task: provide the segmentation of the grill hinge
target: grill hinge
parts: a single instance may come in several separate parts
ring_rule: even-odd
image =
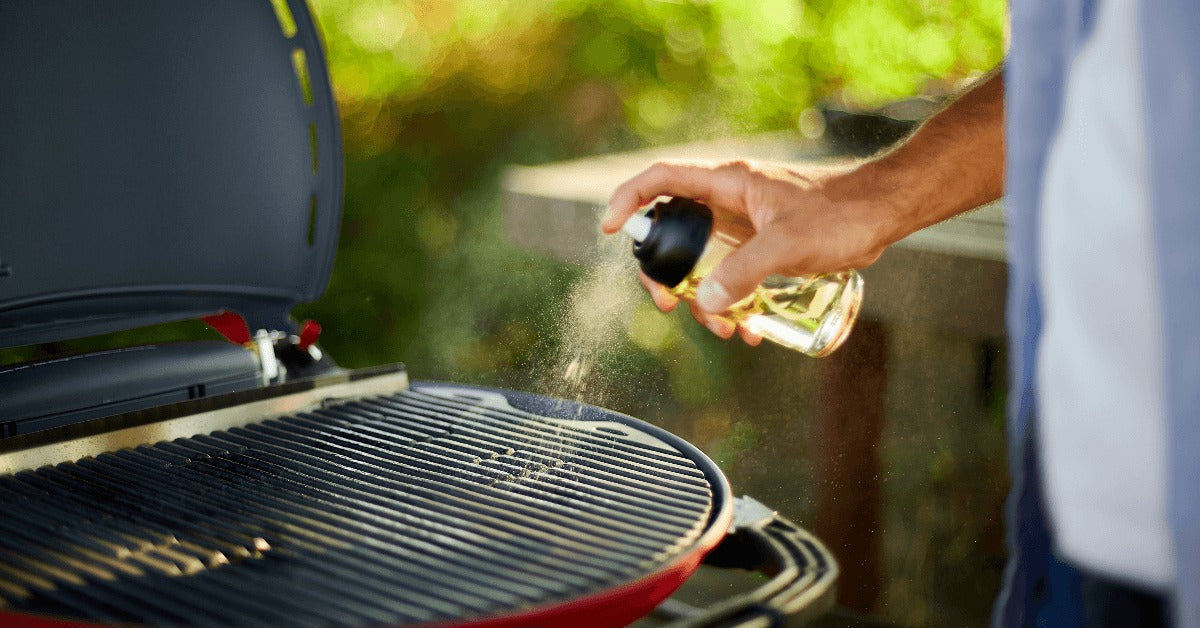
[[[286,368],[282,366],[276,355],[274,345],[276,341],[288,337],[281,332],[261,329],[255,333],[251,347],[258,357],[262,382],[263,386],[282,380],[286,374]]]

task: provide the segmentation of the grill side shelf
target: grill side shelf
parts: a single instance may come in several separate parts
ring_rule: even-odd
[[[80,424],[0,440],[0,475],[66,462],[123,448],[200,434],[259,421],[272,417],[317,407],[333,400],[391,393],[408,388],[407,372],[399,364],[375,369],[348,372],[311,380],[303,380],[266,388],[206,398],[157,409],[97,419]]]

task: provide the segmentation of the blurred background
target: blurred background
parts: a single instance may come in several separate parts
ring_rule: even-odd
[[[570,294],[589,272],[587,266],[564,263],[513,245],[503,234],[501,177],[509,164],[535,165],[606,153],[775,131],[819,141],[835,115],[877,111],[914,97],[942,99],[1000,63],[1006,47],[1005,3],[992,0],[311,0],[320,22],[343,124],[346,161],[345,211],[336,266],[325,296],[294,314],[323,324],[322,346],[347,368],[403,361],[416,379],[440,379],[549,392],[562,344]],[[995,344],[983,348],[918,327],[895,331],[889,338],[886,426],[881,441],[882,533],[873,558],[840,551],[843,565],[875,560],[880,572],[869,595],[850,595],[841,619],[900,625],[981,625],[986,621],[1004,560],[1000,509],[1006,485],[1003,451],[1003,388],[962,373],[1003,371]],[[773,347],[751,348],[714,339],[684,313],[660,314],[640,295],[620,302],[623,312],[599,305],[595,315],[614,318],[579,397],[665,426],[700,446],[726,470],[735,486],[806,526],[820,515],[815,493],[821,434],[813,423],[820,361]],[[154,338],[214,335],[196,322],[159,328]],[[125,333],[91,343],[137,341],[139,333]],[[869,152],[887,142],[869,141],[858,152]]]
[[[296,313],[324,324],[323,344],[345,367],[403,360],[416,378],[453,380],[562,394],[544,376],[556,363],[566,302],[588,268],[555,261],[512,245],[503,235],[501,177],[507,164],[535,165],[598,154],[772,131],[789,131],[802,138],[822,135],[829,110],[871,112],[916,96],[941,98],[1001,62],[1006,44],[1004,0],[425,0],[313,0],[324,34],[345,136],[347,194],[338,260],[326,296]],[[882,442],[883,528],[879,591],[850,604],[862,617],[905,625],[983,625],[998,587],[1003,551],[1000,511],[1005,486],[1002,441],[1003,392],[982,396],[949,373],[977,371],[975,348],[955,351],[933,332],[912,329],[891,335],[887,422]],[[819,361],[773,347],[754,349],[714,339],[682,312],[664,316],[638,298],[597,357],[583,399],[659,423],[691,440],[720,462],[739,493],[748,493],[808,526],[819,509],[814,489],[820,435],[809,412],[818,392]],[[861,557],[840,555],[843,564]]]
[[[648,0],[312,0],[324,33],[333,83],[343,119],[347,193],[339,256],[329,290],[320,303],[301,313],[329,323],[324,341],[344,365],[365,365],[401,358],[428,376],[474,381],[520,376],[520,366],[533,355],[563,291],[579,271],[507,247],[499,231],[499,177],[506,164],[537,164],[600,153],[769,130],[820,131],[815,107],[831,102],[866,110],[919,94],[942,95],[999,63],[1004,48],[1003,0],[712,0],[701,2]],[[674,393],[687,403],[701,402],[724,378],[721,350],[706,343],[696,347],[714,364],[704,373],[673,374]],[[638,370],[671,369],[660,352],[644,347],[628,347]]]

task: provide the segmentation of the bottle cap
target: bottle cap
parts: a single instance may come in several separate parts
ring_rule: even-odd
[[[635,239],[633,253],[640,263],[642,272],[655,281],[668,287],[674,288],[688,276],[701,256],[711,233],[713,218],[712,212],[706,205],[682,197],[656,203],[645,216],[651,221],[640,240],[642,226],[631,227],[639,230],[637,235],[627,230]]]
[[[643,213],[635,214],[628,219],[622,227],[623,231],[632,237],[635,243],[639,243],[647,239],[653,226],[653,220],[647,213]]]

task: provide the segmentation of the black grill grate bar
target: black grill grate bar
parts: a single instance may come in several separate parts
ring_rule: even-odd
[[[619,425],[607,425],[605,430],[594,430],[562,429],[563,423],[509,406],[480,405],[457,395],[447,396],[425,393],[419,390],[407,390],[397,394],[378,398],[384,400],[394,400],[401,397],[409,403],[425,405],[449,416],[478,420],[479,414],[504,424],[520,426],[562,442],[564,438],[575,447],[594,451],[638,462],[645,467],[659,469],[659,473],[667,473],[674,477],[687,478],[703,484],[704,480],[703,473],[684,457],[629,437],[619,432],[625,428]],[[580,419],[579,424],[587,425],[589,421]]]
[[[288,614],[284,614],[279,616],[275,617],[275,621],[279,621],[290,616]],[[287,600],[282,600],[283,605],[287,607]],[[348,617],[342,617],[342,622],[346,621]],[[383,591],[379,593],[391,593],[388,591]],[[345,572],[351,575],[356,572]],[[325,577],[322,581],[328,580],[328,576]],[[332,605],[335,609],[337,605],[336,603]],[[361,568],[355,571],[357,572],[361,572]],[[175,621],[179,621],[177,617]],[[275,610],[270,612],[276,612]],[[393,613],[391,616],[395,616]],[[427,613],[425,616],[428,617]],[[276,606],[279,604],[275,604]],[[274,608],[274,606],[271,607]],[[294,617],[294,615],[291,616]],[[378,621],[378,616],[377,619]],[[361,617],[360,620],[361,622]]]
[[[327,441],[299,437],[261,424],[229,430],[229,436],[254,438],[256,447],[263,449],[270,447],[279,448],[289,455],[304,454],[324,466],[341,466],[346,473],[351,473],[357,478],[388,490],[408,491],[420,486],[438,490],[443,498],[451,495],[478,508],[486,507],[513,514],[521,514],[558,527],[558,533],[567,533],[582,541],[592,538],[610,540],[609,550],[618,549],[634,554],[639,553],[635,548],[656,548],[664,541],[675,541],[675,535],[659,535],[648,529],[639,530],[614,519],[589,515],[579,510],[572,511],[555,504],[530,498],[463,478],[464,468],[446,467],[438,472],[413,465],[396,465],[379,458],[367,460]]]
[[[268,534],[281,530],[279,519],[265,516],[259,505],[238,496],[224,497],[222,487],[209,487],[188,482],[180,486],[176,484],[145,483],[138,481],[138,487],[154,492],[145,498],[121,496],[126,508],[153,510],[155,517],[181,529],[193,521],[219,536],[234,534]],[[315,543],[308,539],[289,539],[288,547],[311,551],[321,556],[321,561],[307,558],[286,547],[271,547],[268,556],[280,555],[301,568],[311,568],[324,573],[326,578],[339,578],[343,575],[371,571],[356,557],[345,556],[345,552],[328,553],[332,546]],[[129,479],[128,474],[107,455],[104,460],[83,460],[76,464],[89,466],[87,476],[106,481],[111,477],[117,482]],[[443,612],[451,611],[457,607],[434,600],[433,604]],[[229,512],[230,520],[226,521],[210,516],[208,512]],[[359,584],[367,589],[373,588],[371,581]],[[252,523],[241,523],[239,517]],[[253,508],[253,513],[240,512]]]
[[[71,495],[90,500],[89,506],[100,509],[108,506],[114,515],[109,521],[116,525],[118,533],[140,533],[146,523],[166,531],[165,536],[179,537],[181,532],[191,529],[193,521],[206,521],[206,517],[198,513],[182,518],[171,516],[148,496],[132,495],[126,490],[128,478],[119,478],[115,481],[110,481],[106,473],[92,472],[91,466],[98,463],[92,459],[83,459],[72,465],[42,468],[35,472],[38,476],[62,487]],[[263,542],[257,531],[241,528],[235,530],[216,527],[199,529],[203,532],[211,532],[219,538],[227,539],[241,547],[255,547]],[[206,541],[201,537],[193,540],[204,547]],[[134,524],[126,527],[126,521]]]
[[[521,493],[543,504],[548,512],[552,507],[565,516],[573,516],[577,522],[585,515],[590,516],[589,520],[607,524],[614,533],[619,532],[630,534],[642,533],[649,540],[664,541],[676,539],[676,535],[672,534],[669,526],[649,517],[644,518],[640,525],[634,515],[628,513],[628,509],[595,503],[595,498],[585,494],[580,494],[574,503],[554,493],[513,482],[498,482],[486,489]],[[456,485],[463,487],[467,494],[472,494],[481,487],[466,482],[462,483],[455,482]],[[695,525],[694,517],[690,520],[676,520],[674,530],[676,534],[681,525]],[[654,534],[649,530],[657,530],[660,534]]]
[[[196,506],[206,506],[205,510],[229,512],[252,522],[268,535],[290,534],[285,547],[272,545],[264,560],[286,560],[292,577],[301,577],[307,572],[319,572],[311,578],[316,582],[326,581],[358,587],[365,591],[374,589],[381,595],[390,592],[365,576],[395,574],[396,570],[389,564],[387,568],[375,569],[370,568],[370,554],[303,528],[303,523],[289,519],[289,514],[270,505],[237,497],[224,497],[219,486],[186,483],[195,494],[179,499],[177,503],[157,492],[174,493],[178,486],[145,484],[138,485],[152,489],[158,498],[154,501],[167,517],[196,517]],[[285,597],[271,602],[271,609],[279,608],[280,620],[289,616],[307,616],[312,614],[297,606],[306,606],[308,602]],[[441,612],[458,612],[462,606],[423,594],[418,586],[407,591],[410,597],[421,598],[425,605],[435,607]],[[250,560],[235,570],[215,570],[221,576],[212,580],[238,579],[245,570],[262,569],[261,562]],[[110,466],[117,477],[127,477],[128,467],[107,459],[102,461],[97,459],[96,464]],[[315,602],[326,603],[336,610],[341,603],[338,596],[330,596],[331,600],[319,600]],[[244,589],[220,596],[216,599],[234,599],[252,589]],[[223,524],[211,517],[203,517],[204,522],[219,528]],[[252,516],[242,511],[252,505],[256,511]],[[308,558],[294,550],[306,550],[313,553]],[[340,586],[329,586],[324,588],[337,590]]]
[[[301,485],[306,491],[298,491],[284,487],[282,483],[274,482],[263,490],[264,498],[274,503],[284,502],[307,507],[306,516],[339,530],[350,530],[380,542],[385,550],[392,545],[407,551],[401,558],[428,563],[435,568],[457,561],[461,567],[499,576],[521,576],[519,580],[500,583],[501,588],[531,599],[537,599],[541,593],[532,583],[559,592],[566,592],[568,583],[572,581],[582,585],[585,580],[569,577],[557,582],[541,578],[535,570],[526,567],[503,569],[498,567],[510,562],[512,557],[507,557],[479,546],[478,539],[466,542],[458,541],[450,543],[436,535],[418,535],[412,528],[399,526],[372,512],[365,503],[341,499],[322,490],[320,498],[311,495],[315,486]],[[200,460],[199,470],[215,477],[239,483],[245,479],[262,479],[261,472],[232,456],[225,458],[212,458]],[[461,551],[466,555],[461,557],[445,556],[445,550],[452,548]],[[201,448],[181,448],[190,449],[193,456],[200,452]],[[337,501],[334,505],[324,500],[331,497]],[[438,559],[431,559],[427,556],[442,556]],[[418,553],[415,558],[409,554]]]
[[[635,482],[691,494],[698,498],[707,497],[707,487],[702,478],[674,474],[670,469],[658,469],[641,465],[636,459],[608,454],[587,443],[573,443],[566,439],[554,439],[524,433],[520,435],[523,448],[535,450],[546,455],[554,456],[564,451],[570,451],[578,457],[573,462],[591,471],[602,473],[619,482]],[[375,416],[400,423],[418,422],[427,418],[430,413],[440,413],[461,421],[455,428],[471,435],[489,433],[513,441],[513,434],[505,428],[503,419],[485,416],[457,415],[452,412],[436,408],[422,407],[416,403],[402,405],[386,398],[365,401],[347,404],[343,411],[354,409],[375,409]]]
[[[139,525],[139,535],[109,531],[104,521],[81,517],[78,513],[95,512],[78,506],[74,502],[46,494],[38,495],[39,499],[24,497],[10,497],[9,486],[2,486],[0,496],[10,503],[19,503],[18,507],[12,509],[11,517],[22,520],[32,529],[39,529],[48,534],[56,534],[78,544],[81,550],[99,554],[96,560],[105,566],[130,575],[139,575],[147,570],[176,574],[183,573],[182,566],[194,569],[228,561],[228,547],[215,548],[200,544],[176,539],[170,532],[155,531]],[[171,550],[165,553],[154,550],[154,538],[171,544]],[[122,558],[137,564],[122,563]]]
[[[43,588],[35,585],[28,585],[28,589],[56,605],[60,606],[59,613],[71,613],[109,623],[115,623],[119,620],[117,615],[105,605],[95,602],[95,593],[89,593],[85,595],[74,595],[66,594],[52,583]],[[12,578],[14,582],[23,582],[21,574],[11,570],[10,565],[0,565],[0,576]]]
[[[422,420],[447,421],[451,430],[496,428],[510,440],[518,439],[522,442],[555,450],[570,449],[594,459],[595,464],[607,463],[623,477],[649,477],[657,480],[670,479],[684,486],[705,486],[702,474],[682,471],[676,465],[661,463],[657,457],[644,455],[641,450],[624,451],[589,433],[582,433],[561,425],[515,420],[504,412],[481,406],[465,408],[438,398],[432,401],[416,398],[395,396],[366,399],[348,404],[346,408],[368,408],[388,416],[420,417]]]
[[[525,449],[540,449],[542,454],[553,455],[567,449],[577,455],[577,462],[595,471],[603,472],[620,483],[648,484],[681,492],[701,498],[706,495],[707,487],[703,479],[676,473],[671,468],[646,465],[637,457],[601,450],[588,443],[573,443],[566,439],[555,439],[522,435],[523,443],[513,446]],[[412,403],[406,407],[389,407],[392,420],[419,420],[425,413],[441,412],[462,422],[454,426],[456,432],[477,433],[481,436],[488,432],[498,435],[504,435],[504,419],[488,417],[483,419],[473,418],[470,414],[456,415],[454,411],[439,411],[433,408],[422,408]]]
[[[127,521],[138,530],[156,534],[162,538],[172,536],[176,531],[157,522],[146,519],[127,509],[115,505],[113,501],[93,498],[81,494],[85,491],[69,484],[61,484],[41,476],[26,472],[18,475],[22,481],[13,488],[19,488],[23,485],[27,485],[43,492],[38,495],[50,502],[59,504],[86,512],[94,512],[101,516],[103,521],[97,534],[101,534],[109,523]],[[197,532],[198,536],[192,541],[199,545],[221,553],[231,560],[238,560],[252,556],[256,552],[255,545],[263,541],[255,538],[229,533],[223,539]]]
[[[46,504],[13,492],[0,484],[0,499],[11,506],[4,512],[6,517],[40,534],[48,535],[57,534],[79,547],[81,552],[94,552],[100,556],[94,559],[117,570],[126,570],[133,575],[145,573],[142,568],[121,562],[122,553],[131,554],[136,549],[131,541],[95,528],[95,521],[79,518],[78,511],[59,508],[48,508]],[[82,528],[89,529],[87,534],[76,531]]]
[[[543,442],[587,452],[616,461],[623,467],[633,464],[632,470],[704,484],[703,474],[697,469],[686,466],[669,454],[605,432],[572,429],[545,419],[528,419],[524,413],[481,405],[471,405],[453,399],[410,392],[362,400],[364,403],[422,411],[434,416],[440,416],[454,428],[461,426],[478,426],[481,422],[502,427],[507,432],[538,442]]]
[[[246,483],[230,473],[222,477],[221,469],[202,463],[196,469],[206,472],[204,476],[189,475],[186,482],[168,483],[161,487],[166,493],[174,493],[180,485],[198,484],[215,492],[228,485],[231,478],[238,487],[238,498],[209,500],[215,507],[245,510],[247,498],[251,498],[255,507],[266,516],[255,517],[267,526],[274,525],[289,535],[289,542],[296,536],[301,536],[316,547],[335,548],[342,554],[360,560],[358,572],[369,571],[371,576],[394,579],[396,584],[402,581],[396,578],[397,568],[409,578],[422,578],[424,590],[429,596],[480,611],[498,602],[508,604],[515,602],[517,598],[511,593],[499,590],[478,590],[479,580],[471,574],[462,574],[450,569],[430,556],[404,550],[394,543],[365,535],[349,533],[341,527],[357,523],[350,519],[337,519],[318,509],[302,507],[294,502],[278,498],[274,493]],[[164,459],[151,455],[164,453],[150,448],[138,448],[138,450],[119,452],[134,462],[134,457],[141,457],[148,466]],[[459,588],[451,594],[441,593],[438,582]],[[396,560],[407,561],[401,565],[396,565]],[[364,579],[360,586],[368,584]]]
[[[211,603],[210,597],[203,594],[204,585],[167,591],[152,591],[153,595],[133,595],[128,589],[131,582],[150,582],[146,580],[135,579],[121,584],[124,595],[117,598],[106,596],[105,600],[110,606],[123,609],[127,613],[147,602],[159,609],[158,619],[166,621],[184,610],[198,623],[217,622],[218,618],[207,613],[206,609]],[[44,505],[32,504],[26,500],[21,503],[21,507],[9,513],[14,521],[19,520],[29,524],[28,530],[42,529],[44,536],[25,539],[31,543],[40,544],[46,539],[68,534],[63,528],[80,524],[73,510],[63,508],[48,512]],[[71,556],[83,561],[96,560],[96,553],[106,553],[107,548],[101,546],[90,549],[58,545],[53,547],[54,551]],[[121,563],[116,560],[99,560],[94,563],[98,568],[110,570],[115,575],[144,575],[146,570],[139,569],[133,574],[120,568]],[[27,516],[31,511],[52,517],[40,520],[32,520]],[[22,537],[21,529],[6,529],[0,520],[0,530]],[[373,616],[376,621],[386,619],[389,615],[380,614]],[[45,529],[48,522],[56,522],[57,529]],[[132,550],[130,542],[124,541],[126,549]],[[245,615],[242,619],[249,620],[255,618]],[[89,530],[96,529],[89,525]]]
[[[54,581],[60,577],[56,575],[54,559],[50,557],[48,565],[45,558],[38,555],[38,548],[25,548],[15,539],[0,540],[0,550],[11,556],[0,568],[0,575],[4,576],[17,586],[24,589],[36,591],[52,591]],[[76,607],[81,606],[95,608],[86,600],[82,600]]]
[[[458,479],[419,468],[404,469],[412,474],[405,476],[378,466],[367,466],[349,457],[335,454],[295,441],[261,435],[249,430],[234,428],[221,436],[239,445],[252,447],[261,452],[271,452],[283,458],[305,462],[375,487],[386,495],[400,497],[410,492],[425,492],[427,496],[444,501],[452,500],[477,511],[485,511],[500,517],[519,519],[522,525],[540,529],[548,533],[607,551],[632,556],[641,555],[645,550],[660,547],[659,543],[647,538],[622,535],[603,524],[570,515],[547,512],[548,505],[531,504],[491,487],[474,485],[462,486]],[[470,490],[479,488],[490,489],[487,494]]]
[[[256,561],[244,565],[242,569],[222,571],[219,577],[206,577],[201,573],[189,583],[188,589],[196,588],[212,605],[212,600],[236,600],[253,610],[257,622],[287,622],[289,617],[303,616],[318,619],[322,622],[341,624],[361,624],[369,620],[372,614],[351,606],[340,596],[331,595],[330,587],[323,587],[308,595],[300,596],[263,586],[261,569],[265,566],[260,562]],[[304,568],[294,569],[291,575],[297,583],[311,583],[319,581],[311,576]],[[177,613],[176,617],[188,616],[184,613]]]
[[[112,612],[135,607],[139,604],[138,600],[130,598],[114,587],[112,580],[95,576],[93,570],[81,570],[74,564],[65,547],[47,547],[39,538],[23,533],[4,518],[0,518],[0,550],[4,550],[6,571],[31,587],[45,593],[56,593],[55,598],[72,609],[99,613],[101,617],[114,618],[119,617]],[[87,586],[86,595],[81,598],[65,596],[55,590],[55,583],[66,581]],[[146,611],[148,619],[159,620],[169,617],[160,614],[160,603],[157,599]]]
[[[53,543],[49,545],[56,551],[89,563],[116,576],[141,576],[162,568],[154,560],[143,555],[128,538],[122,538],[98,527],[94,522],[80,519],[77,515],[79,508],[55,507],[29,499],[12,500],[6,495],[5,503],[19,504],[5,513],[10,522],[23,524],[20,529],[35,531],[37,537],[33,542],[42,543],[48,539],[63,538],[70,539],[67,544]],[[203,610],[203,600],[200,600],[201,609],[196,612],[196,618],[203,619],[206,615]],[[20,530],[11,530],[7,532],[21,537]],[[176,608],[187,604],[176,602],[171,607]],[[81,528],[89,530],[86,534],[77,532]]]
[[[456,394],[452,397],[428,393],[417,390],[406,390],[381,399],[403,399],[410,403],[425,403],[446,410],[452,410],[470,415],[482,414],[503,420],[505,424],[524,427],[560,439],[564,437],[592,449],[616,452],[648,466],[657,467],[682,476],[702,479],[703,475],[699,470],[674,453],[666,452],[618,434],[598,431],[562,430],[560,424],[546,418],[508,406],[496,406],[477,404]]]
[[[680,525],[695,521],[694,512],[683,512],[669,505],[658,504],[635,493],[622,493],[605,487],[580,485],[549,471],[552,467],[539,463],[533,468],[507,456],[495,459],[485,466],[481,457],[488,455],[488,451],[480,448],[458,448],[446,446],[447,450],[465,455],[467,459],[446,456],[431,448],[426,459],[456,470],[455,476],[467,480],[477,480],[534,499],[553,503],[563,509],[580,509],[603,517],[621,520],[633,526],[633,530],[654,528],[673,538]],[[420,464],[423,460],[385,448],[367,438],[350,439],[339,434],[336,426],[316,424],[310,427],[295,419],[263,422],[263,427],[276,428],[297,435],[312,434],[318,446],[339,447],[356,454],[401,465]]]
[[[533,464],[549,467],[563,466],[564,453],[571,450],[550,450],[540,453],[525,449],[513,450],[510,442],[484,432],[462,429],[454,433],[452,437],[438,437],[430,441],[479,459],[478,464],[484,466],[499,464],[522,464],[522,458]],[[697,505],[707,503],[708,497],[685,495],[679,497],[676,492],[643,482],[611,479],[596,472],[575,474],[575,478],[557,475],[553,476],[555,480],[605,493],[614,492],[633,499],[643,499],[667,512],[676,512],[689,517]],[[390,433],[392,422],[367,418],[354,413],[326,411],[318,416],[304,413],[281,420],[286,423],[301,423],[312,429],[349,433],[353,439],[375,444],[389,451],[395,449],[396,437]]]
[[[394,598],[393,591],[381,588],[377,583],[363,580],[363,570],[352,569],[339,562],[332,562],[316,567],[310,564],[295,560],[296,554],[292,552],[282,552],[279,559],[269,555],[262,560],[248,561],[238,566],[239,571],[253,571],[259,584],[253,589],[243,590],[242,594],[253,594],[254,589],[271,587],[275,566],[284,565],[289,569],[289,580],[302,586],[303,595],[311,597],[313,602],[319,605],[329,605],[340,609],[342,614],[355,614],[365,618],[352,622],[358,624],[369,623],[374,624],[392,622],[398,616],[416,619],[430,617],[433,613]],[[223,571],[200,574],[201,577],[217,580],[227,577]],[[170,580],[176,586],[184,587],[188,586],[185,580]],[[296,617],[292,616],[289,621],[294,624]]]
[[[65,595],[51,584],[44,588],[33,585],[22,586],[22,575],[12,570],[12,566],[0,565],[0,577],[11,579],[10,586],[17,587],[31,595],[36,593],[51,603],[60,607],[58,614],[69,613],[93,617],[100,621],[115,622],[117,617],[109,610],[90,601],[90,596],[80,598],[76,596]],[[25,595],[10,596],[9,600],[23,600]]]
[[[191,509],[183,509],[182,513],[174,510],[174,506],[163,501],[159,500],[150,505],[159,512],[159,518],[173,523],[181,529],[187,525],[184,519],[195,520],[210,524],[217,534],[228,534],[221,527],[221,523],[214,521]],[[262,623],[262,616],[255,619],[255,615],[264,615],[276,622],[295,616],[295,612],[286,610],[296,604],[289,597],[271,601],[268,605],[257,597],[244,604],[252,609],[257,608],[257,612],[245,618]],[[246,594],[246,589],[239,587],[234,589],[218,590],[213,589],[213,583],[199,578],[197,587],[203,590],[207,590],[209,594],[203,598],[211,605],[211,599],[236,599]],[[228,611],[220,611],[238,616],[240,606],[234,606]],[[228,582],[227,578],[240,578],[244,576],[225,576],[216,583]],[[257,566],[253,560],[244,564],[244,568],[253,568]],[[136,502],[130,503],[126,500],[126,507],[140,507]],[[189,617],[184,614],[176,617],[174,621],[179,622],[181,617]],[[295,570],[294,575],[302,575],[302,570]],[[357,568],[357,565],[351,564],[350,568]],[[123,473],[120,477],[128,479]],[[140,580],[137,582],[146,582],[149,580]],[[101,463],[97,461],[80,461]],[[102,472],[92,469],[98,474]],[[338,604],[333,604],[335,610]],[[357,569],[348,573],[361,570]],[[300,563],[299,567],[305,566]],[[329,577],[328,573],[325,578]]]
[[[180,579],[141,579],[131,584],[131,591],[141,597],[187,593],[202,594],[201,600],[212,606],[215,600],[237,600],[237,608],[230,614],[242,617],[241,622],[262,624],[278,624],[293,621],[297,614],[330,623],[355,624],[377,621],[390,615],[366,606],[352,605],[351,601],[343,597],[328,595],[329,589],[337,589],[337,583],[332,583],[303,569],[292,570],[293,582],[316,592],[305,596],[296,596],[265,586],[264,563],[252,562],[244,565],[237,571],[215,577],[210,573],[201,573],[189,578],[183,586]],[[188,624],[216,625],[227,624],[233,619],[225,616],[227,610],[221,609],[216,617],[203,621],[193,621],[183,609],[175,609],[174,623],[185,617]]]
[[[514,535],[528,535],[537,538],[543,543],[553,543],[587,556],[589,561],[597,565],[628,565],[632,555],[626,549],[612,543],[587,543],[586,539],[582,540],[555,535],[553,527],[549,533],[538,522],[522,516],[514,516],[499,509],[481,509],[467,500],[452,500],[459,505],[448,504],[447,496],[436,491],[416,490],[407,492],[392,490],[380,490],[358,483],[360,489],[387,499],[405,499],[407,495],[415,493],[422,498],[421,506],[433,511],[452,513],[456,516],[499,527]],[[323,478],[343,486],[347,486],[347,480],[354,482],[355,478],[326,471],[318,468],[314,469],[301,460],[297,460],[298,455],[282,456],[265,452],[255,452],[254,458]]]
[[[576,452],[568,448],[554,448],[528,443],[513,443],[511,438],[506,439],[500,429],[488,428],[480,430],[464,427],[453,433],[453,438],[461,442],[478,444],[481,449],[492,452],[486,457],[479,455],[481,464],[486,463],[491,456],[502,452],[510,457],[520,454],[549,467],[563,467],[555,477],[598,488],[611,487],[623,495],[640,496],[662,506],[665,511],[674,508],[678,512],[694,512],[695,508],[709,503],[710,495],[689,487],[685,488],[621,474],[613,465],[593,463],[585,458],[586,452]],[[390,435],[391,428],[398,422],[413,422],[421,420],[421,416],[397,411],[395,417],[361,409],[340,408],[311,414],[297,415],[329,429],[334,423],[351,427],[358,432],[365,431],[379,434],[384,440],[393,439]],[[564,464],[563,459],[567,453],[571,454],[572,461]],[[520,451],[513,449],[513,445],[521,447]]]
[[[597,548],[554,536],[541,530],[523,527],[523,521],[481,514],[468,503],[458,506],[446,503],[438,492],[416,491],[405,493],[394,491],[379,491],[366,484],[350,481],[346,476],[324,470],[290,458],[258,452],[247,460],[246,464],[263,464],[303,478],[305,484],[315,486],[329,486],[336,491],[342,491],[366,502],[372,500],[400,511],[410,507],[422,516],[449,522],[453,525],[471,526],[472,531],[499,533],[499,540],[517,539],[530,542],[530,546],[516,550],[535,550],[556,543],[566,549],[586,555],[590,565],[600,569],[611,569],[614,573],[623,571],[626,566],[604,548]]]
[[[308,595],[298,596],[263,586],[262,562],[255,561],[245,565],[243,569],[229,570],[216,577],[194,577],[186,589],[174,589],[173,593],[193,589],[211,604],[213,600],[225,600],[236,599],[253,610],[258,622],[287,622],[289,617],[304,616],[335,624],[361,624],[370,620],[375,613],[350,605],[344,598],[331,594],[330,587],[323,587]],[[292,575],[297,583],[314,583],[319,581],[301,567],[293,571]],[[176,618],[188,615],[176,608]],[[171,588],[159,588],[159,592],[168,592]]]
[[[239,444],[250,444],[262,450],[272,450],[289,458],[303,452],[313,464],[344,473],[387,491],[405,492],[422,488],[444,499],[451,495],[458,501],[471,504],[475,508],[486,507],[494,511],[515,515],[524,514],[527,518],[525,525],[547,523],[557,527],[551,531],[557,534],[566,534],[579,539],[610,539],[618,545],[609,547],[610,551],[614,549],[653,546],[653,539],[627,538],[609,529],[606,522],[602,525],[594,525],[587,519],[580,519],[579,513],[555,513],[553,505],[538,503],[491,486],[465,481],[458,477],[456,469],[427,461],[419,466],[413,465],[400,468],[375,460],[365,463],[341,452],[332,453],[326,443],[306,443],[276,434],[259,434],[260,430],[232,430],[229,437],[253,439]]]
[[[594,565],[577,565],[549,555],[538,557],[536,552],[545,547],[546,538],[535,535],[521,536],[502,527],[503,521],[489,520],[477,521],[478,517],[459,517],[426,511],[418,499],[412,504],[381,498],[341,483],[332,483],[313,475],[304,475],[275,464],[244,456],[230,459],[232,463],[266,474],[261,480],[272,489],[287,494],[293,499],[310,500],[315,504],[331,503],[348,509],[355,517],[366,518],[396,534],[421,535],[434,542],[450,538],[449,547],[468,549],[468,555],[484,560],[513,561],[529,561],[531,570],[536,574],[541,566],[554,570],[568,570],[556,575],[562,583],[585,582],[572,574],[578,573],[585,577],[596,578],[623,570],[620,564],[600,559]],[[598,567],[612,566],[609,572]],[[202,450],[191,443],[193,450]]]

